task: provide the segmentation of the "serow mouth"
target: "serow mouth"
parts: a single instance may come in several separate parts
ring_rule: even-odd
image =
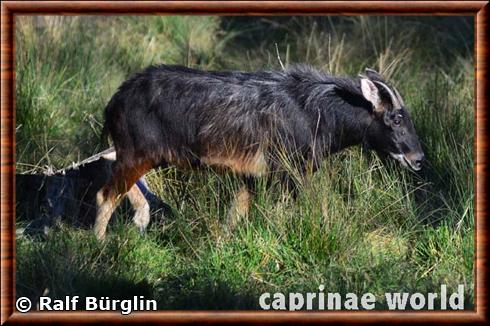
[[[419,164],[418,166],[413,163],[405,157],[406,156],[402,154],[398,154],[390,153],[391,156],[402,164],[403,167],[409,168],[415,171],[420,171],[422,167]]]

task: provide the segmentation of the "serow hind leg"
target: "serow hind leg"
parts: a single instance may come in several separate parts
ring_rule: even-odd
[[[248,190],[245,186],[242,186],[239,191],[235,195],[235,197],[233,202],[228,213],[227,220],[227,227],[229,231],[233,230],[243,218],[247,216],[249,211],[251,198],[250,194]]]
[[[97,239],[102,241],[105,237],[106,229],[109,221],[116,207],[116,201],[117,197],[114,190],[111,186],[105,186],[97,192],[96,197],[96,201],[97,209],[95,222],[94,227],[94,231]]]
[[[110,182],[97,193],[97,213],[94,228],[96,237],[100,240],[104,239],[108,223],[117,205],[117,203],[128,191],[132,189],[136,181],[151,168],[151,164],[147,162],[140,164],[127,164],[117,161],[113,164],[113,175]],[[149,208],[145,208],[145,203],[148,205],[145,198],[144,202],[140,200],[140,195],[144,198],[138,188],[138,193],[132,191],[131,197],[135,200],[133,204],[137,213],[135,217],[142,225],[149,220],[149,212],[146,216],[145,213]]]
[[[127,196],[132,206],[135,211],[133,219],[134,223],[138,227],[140,234],[144,234],[149,223],[150,219],[150,207],[148,202],[143,194],[140,190],[137,185],[133,185],[128,192]]]

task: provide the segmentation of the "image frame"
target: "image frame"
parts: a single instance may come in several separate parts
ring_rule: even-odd
[[[400,323],[415,322],[471,322],[488,323],[488,283],[486,275],[488,271],[488,232],[486,192],[488,143],[487,134],[488,120],[486,111],[488,103],[488,1],[266,1],[170,1],[166,2],[138,1],[3,1],[1,5],[1,275],[1,323],[56,322],[84,323],[89,322],[149,322],[153,323],[202,322],[367,322],[396,322]],[[475,310],[469,311],[309,311],[302,312],[185,310],[145,312],[136,312],[125,316],[117,312],[41,312],[33,311],[23,315],[14,309],[15,293],[15,147],[15,17],[20,15],[248,15],[252,16],[259,15],[405,15],[466,15],[474,17],[475,31],[475,112],[474,156],[475,194]]]

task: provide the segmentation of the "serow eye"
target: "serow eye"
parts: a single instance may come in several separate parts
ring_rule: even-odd
[[[399,126],[401,122],[400,119],[395,119],[394,122],[394,124],[398,126],[398,124]]]

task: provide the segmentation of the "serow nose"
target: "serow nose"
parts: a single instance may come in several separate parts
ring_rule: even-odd
[[[423,163],[424,163],[425,159],[425,155],[423,154],[422,154],[415,159],[413,161],[414,166],[418,168],[421,168]]]

